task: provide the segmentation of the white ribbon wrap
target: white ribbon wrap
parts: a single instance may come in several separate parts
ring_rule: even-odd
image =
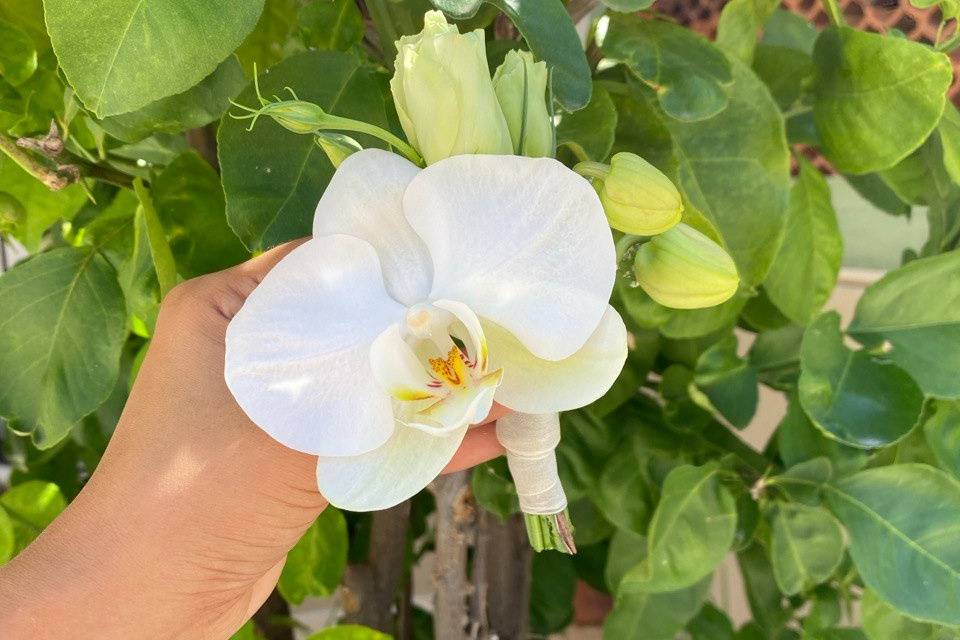
[[[496,430],[498,440],[506,449],[508,465],[516,486],[521,509],[527,515],[553,515],[562,512],[567,507],[567,500],[559,479],[555,451],[561,436],[558,413],[542,414],[531,414],[515,413],[498,419]]]

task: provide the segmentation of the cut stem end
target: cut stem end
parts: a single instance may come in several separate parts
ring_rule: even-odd
[[[567,554],[576,554],[576,548],[573,536],[573,527],[570,521],[568,509],[560,513],[549,515],[540,515],[524,514],[524,517],[530,543],[535,551],[554,550]]]

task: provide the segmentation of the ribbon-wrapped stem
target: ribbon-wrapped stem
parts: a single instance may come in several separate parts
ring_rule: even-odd
[[[573,530],[567,509],[567,500],[559,478],[555,450],[561,438],[558,413],[542,414],[528,414],[516,413],[499,419],[497,423],[497,437],[506,450],[508,464],[516,486],[521,509],[524,513],[530,543],[537,552],[551,549],[571,554],[576,552],[573,536]]]

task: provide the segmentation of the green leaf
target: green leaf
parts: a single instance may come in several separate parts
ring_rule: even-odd
[[[949,101],[945,108],[938,128],[940,140],[943,148],[943,163],[946,170],[953,182],[960,183],[960,113]]]
[[[4,510],[0,509],[0,567],[13,557],[15,548],[15,535],[12,521]]]
[[[923,425],[923,430],[927,443],[932,450],[939,466],[960,479],[960,402],[952,401],[937,401],[934,405],[934,410],[932,414]]]
[[[255,64],[262,70],[272,66],[294,51],[299,52],[300,48],[292,48],[290,40],[296,22],[299,0],[266,0],[255,26],[235,52],[240,61],[242,68],[251,75]]]
[[[789,318],[799,324],[807,324],[820,310],[829,298],[836,284],[843,253],[843,243],[834,209],[831,204],[829,187],[818,169],[803,157],[798,157],[800,172],[797,181],[792,189],[783,242],[763,285],[771,301]]]
[[[717,28],[716,45],[726,53],[737,58],[748,64],[752,62],[754,50],[757,40],[758,31],[779,4],[776,0],[731,0],[721,12]]]
[[[851,556],[865,584],[901,612],[917,619],[949,625],[960,625],[960,558],[955,535],[960,526],[960,482],[933,467],[910,463],[870,469],[841,480],[827,488],[830,505],[849,533]]]
[[[306,45],[320,49],[345,51],[362,40],[364,29],[363,17],[354,0],[313,0],[300,8],[298,15],[298,23]]]
[[[643,10],[648,8],[653,4],[653,0],[603,0],[603,4],[614,11],[629,13]]]
[[[29,34],[38,54],[46,53],[50,47],[49,37],[47,36],[44,18],[42,0],[0,0],[0,18],[20,28]]]
[[[867,454],[864,450],[846,445],[826,435],[824,431],[815,427],[802,408],[796,394],[791,393],[786,414],[776,429],[777,446],[784,465],[790,467],[821,457],[828,457],[838,477],[860,469],[867,463]]]
[[[867,288],[857,305],[856,313],[847,331],[858,340],[872,342],[887,341],[892,348],[886,355],[911,375],[926,394],[943,398],[960,398],[960,378],[956,374],[960,367],[960,249],[948,253],[912,261],[906,265],[885,275],[881,280]]]
[[[764,26],[762,42],[769,45],[794,49],[808,55],[812,55],[818,34],[814,26],[804,17],[786,9],[777,8],[772,13]]]
[[[264,640],[263,636],[260,634],[252,620],[248,620],[229,640]]]
[[[277,585],[279,591],[286,601],[300,605],[307,596],[322,597],[331,595],[339,584],[346,567],[348,542],[346,521],[342,513],[332,506],[328,506],[319,516],[289,553]]]
[[[633,437],[609,459],[600,476],[596,491],[593,495],[594,501],[607,519],[620,529],[627,529],[638,534],[645,534],[650,518],[650,508],[647,489],[649,481],[644,472],[644,460],[638,440]]]
[[[856,175],[890,167],[919,147],[938,124],[944,109],[945,95],[953,77],[948,56],[934,51],[925,45],[902,38],[888,37],[844,27],[831,27],[822,32],[817,41],[813,56],[816,69],[814,116],[826,156],[838,170]]]
[[[890,188],[879,174],[873,173],[858,176],[846,174],[843,176],[851,186],[863,197],[879,209],[893,215],[909,216],[911,209],[910,204],[901,199],[894,190]]]
[[[557,128],[557,146],[569,146],[578,160],[591,160],[601,162],[607,158],[614,142],[617,120],[617,112],[608,92],[599,85],[595,83],[590,101],[585,108],[574,113],[564,114]]]
[[[808,590],[825,581],[834,573],[843,558],[844,548],[842,531],[837,521],[826,509],[799,504],[785,503],[777,506],[772,520],[770,545],[771,563],[777,584],[784,594],[791,595]]]
[[[798,386],[800,404],[816,426],[829,436],[851,446],[867,449],[890,445],[905,436],[918,423],[924,400],[923,394],[907,373],[893,363],[873,357],[866,351],[851,351],[844,345],[839,314],[831,311],[821,315],[807,327],[801,351],[801,374]]]
[[[228,268],[248,259],[249,253],[227,225],[224,197],[219,177],[212,167],[193,151],[178,156],[154,179],[152,195],[180,273],[186,279]]]
[[[664,482],[661,497],[653,516],[648,532],[647,556],[644,562],[629,572],[621,582],[620,591],[643,591],[653,593],[673,591],[691,586],[712,572],[730,549],[734,538],[737,517],[734,498],[721,482],[719,465],[714,462],[700,467],[685,465],[673,469]]]
[[[758,627],[767,632],[759,634],[758,638],[776,638],[785,625],[792,617],[792,611],[784,605],[784,599],[774,577],[768,554],[759,544],[755,543],[739,553],[737,557],[750,609]],[[737,639],[742,636],[738,632]]]
[[[110,135],[128,143],[137,142],[157,133],[179,133],[185,130],[200,127],[217,120],[230,106],[230,101],[247,84],[236,56],[230,56],[198,84],[181,93],[163,98],[135,111],[105,118],[97,122]]]
[[[36,49],[30,36],[18,26],[0,18],[0,75],[11,85],[16,86],[21,84],[36,72],[38,62]]]
[[[766,84],[772,96],[782,110],[788,111],[801,100],[805,85],[814,72],[813,62],[809,55],[792,48],[760,43],[753,54],[752,67],[757,76]]]
[[[12,526],[14,543],[12,555],[16,555],[30,544],[66,507],[66,501],[59,487],[55,484],[38,480],[32,480],[13,486],[0,496],[0,509],[8,518]],[[2,558],[2,542],[0,542],[0,558]],[[4,535],[0,531],[0,539]]]
[[[573,601],[577,579],[577,573],[571,556],[551,551],[541,552],[533,555],[531,573],[530,614],[530,628],[533,633],[544,636],[561,631],[573,620]]]
[[[637,15],[611,15],[607,32],[602,44],[603,53],[608,57],[624,63],[637,77],[655,89],[661,108],[671,117],[688,123],[712,118],[725,109],[729,102],[728,87],[733,81],[730,64],[721,51],[689,29],[664,21],[644,19]]]
[[[748,424],[755,413],[759,397],[757,372],[748,362],[737,355],[737,337],[731,334],[713,345],[701,354],[697,361],[694,379],[696,386],[709,400],[710,405],[735,427],[742,428]]]
[[[73,425],[107,399],[118,376],[120,351],[127,334],[123,298],[114,270],[106,260],[93,249],[64,247],[41,254],[15,267],[0,278],[0,307],[5,310],[0,324],[0,413],[13,426],[32,433],[34,443],[40,448],[49,448],[66,436]]]
[[[518,29],[532,52],[552,70],[552,83],[554,96],[567,111],[575,111],[585,106],[591,98],[591,74],[579,36],[564,5],[561,0],[539,0],[535,2],[525,2],[521,0],[484,0],[504,13]],[[431,0],[435,6],[457,20],[474,17],[482,4],[482,0]]]
[[[511,515],[520,512],[518,497],[505,457],[499,457],[476,466],[473,471],[472,480],[472,491],[475,499],[480,506],[505,520]]]
[[[946,640],[957,637],[956,631],[945,629],[928,623],[916,621],[898,611],[882,599],[872,589],[865,589],[861,602],[861,614],[863,622],[863,629],[869,640]]]
[[[86,106],[98,116],[103,117],[136,110],[163,97],[183,92],[210,74],[242,41],[253,28],[263,8],[263,0],[210,0],[200,3],[189,0],[45,0],[46,22],[54,50],[66,77]]]
[[[611,593],[616,593],[623,578],[629,571],[642,562],[646,555],[646,537],[626,529],[619,529],[611,536],[604,573],[605,584]]]
[[[684,589],[658,593],[637,592],[630,590],[618,594],[613,609],[604,622],[603,640],[672,640],[697,613],[700,609],[709,592],[711,577],[707,577]]]
[[[804,461],[792,466],[784,472],[765,481],[768,486],[777,486],[791,500],[811,506],[818,506],[821,501],[821,492],[825,484],[831,480],[833,473],[833,467],[828,457],[823,456]]]
[[[799,373],[800,351],[804,328],[796,325],[787,325],[781,327],[760,332],[751,347],[748,356],[749,361],[763,383],[777,389],[784,390],[794,388]]]
[[[703,606],[698,614],[688,623],[686,628],[692,640],[733,640],[734,634],[732,623],[725,613],[708,601]]]
[[[651,91],[635,88],[630,99],[618,103],[621,123],[626,127],[635,127],[637,139],[623,138],[620,129],[614,151],[627,150],[643,156],[672,178],[684,194],[690,206],[700,212],[720,233],[723,243],[734,259],[744,284],[750,286],[761,283],[776,253],[786,216],[790,189],[789,165],[790,161],[781,114],[764,85],[743,64],[731,61],[734,82],[729,88],[730,106],[712,119],[689,123],[666,117],[651,104]],[[710,309],[684,312],[689,315],[710,313]],[[739,297],[739,304],[745,303],[746,297]],[[724,305],[734,305],[736,297]]]
[[[52,191],[28,174],[6,155],[0,154],[0,189],[16,198],[24,207],[27,213],[26,219],[14,226],[11,235],[19,241],[30,251],[36,251],[39,247],[42,235],[52,224],[61,219],[70,220],[85,200],[85,195],[80,185],[72,185],[60,191]]]
[[[260,119],[252,131],[247,131],[247,122],[224,118],[218,134],[220,159],[228,222],[237,235],[250,250],[261,250],[309,234],[316,204],[334,171],[322,149],[314,143],[312,136],[293,134],[267,118]],[[389,126],[383,86],[376,70],[363,64],[356,55],[330,51],[311,51],[286,59],[259,79],[264,95],[278,94],[288,85],[304,100],[316,103],[329,113],[360,120],[383,127]],[[241,104],[257,104],[252,85],[237,98]],[[365,147],[383,145],[364,135],[357,135],[357,140]]]
[[[159,285],[161,299],[165,297],[176,284],[177,280],[177,273],[176,264],[171,250],[167,241],[166,235],[154,205],[152,196],[140,179],[136,179],[133,186],[138,199],[139,205],[136,211],[136,216],[145,228],[150,252]]]
[[[326,628],[310,636],[305,640],[391,640],[392,636],[364,626],[352,624],[344,624]]]

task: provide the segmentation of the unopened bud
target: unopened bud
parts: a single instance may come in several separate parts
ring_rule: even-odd
[[[546,94],[548,74],[544,61],[535,62],[532,53],[525,51],[511,50],[506,56],[503,63],[497,68],[493,77],[493,86],[508,126],[515,154],[533,157],[554,156],[552,119],[547,109]]]
[[[643,244],[637,252],[634,264],[635,275],[640,286],[655,301],[665,306],[680,309],[703,308],[718,305],[733,296],[740,284],[735,262],[725,250],[702,233],[691,227],[681,223]]]
[[[601,171],[591,166],[592,171],[583,173],[593,179],[611,227],[629,234],[648,236],[659,234],[671,228],[680,221],[683,208],[680,193],[672,182],[659,170],[641,157],[631,153],[623,152],[614,155],[607,171]]]
[[[26,219],[26,213],[24,207],[18,199],[12,195],[6,192],[0,192],[0,234],[9,233]]]
[[[328,116],[320,106],[309,102],[298,100],[288,100],[268,104],[261,109],[261,114],[270,117],[283,127],[297,134],[305,134],[314,133],[322,129]]]

